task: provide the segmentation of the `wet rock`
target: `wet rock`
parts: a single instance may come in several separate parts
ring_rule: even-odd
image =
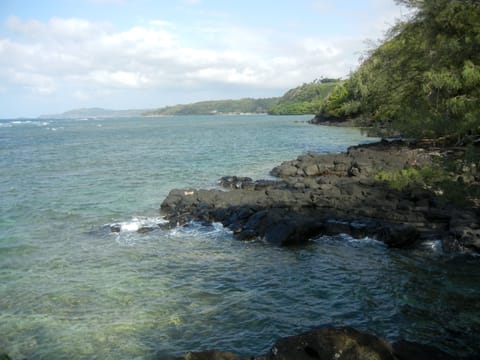
[[[111,224],[109,227],[111,232],[113,232],[117,233],[121,232],[121,224]]]
[[[285,188],[287,185],[285,182],[276,180],[266,180],[262,179],[254,182],[253,185],[254,185],[253,189],[257,190],[268,189],[268,188],[281,189]]]
[[[474,210],[467,210],[450,210],[450,214],[448,226],[448,236],[443,237],[443,245],[444,251],[451,252],[480,252],[480,214]]]
[[[356,165],[352,165],[348,170],[348,175],[352,177],[356,177],[361,175],[361,169]]]
[[[305,167],[304,172],[307,176],[314,176],[318,175],[319,171],[317,164],[311,164]]]
[[[285,164],[283,164],[274,168],[271,172],[272,175],[275,176],[282,178],[294,176],[298,175],[297,174],[298,168],[292,165],[283,163]]]
[[[453,360],[457,359],[460,360],[461,358],[452,356],[432,346],[417,343],[404,340],[393,343],[393,347],[395,354],[399,360],[426,360],[424,359],[433,360]]]
[[[265,240],[273,244],[281,246],[285,246],[300,245],[305,243],[323,230],[323,223],[316,222],[311,220],[287,219],[288,220],[283,219],[282,221],[269,225],[265,233]]]
[[[442,239],[444,251],[480,252],[480,226],[478,212],[461,210],[454,211],[454,207],[445,205],[432,191],[417,186],[400,191],[389,188],[385,183],[375,181],[372,175],[381,170],[392,171],[402,169],[407,165],[418,165],[427,164],[437,155],[402,141],[383,141],[379,143],[350,147],[346,153],[321,155],[309,153],[283,163],[272,170],[272,174],[282,178],[278,181],[266,180],[254,181],[250,178],[231,176],[222,178],[219,183],[230,190],[172,190],[161,205],[161,210],[170,224],[162,224],[162,228],[185,224],[193,220],[205,222],[219,221],[232,230],[237,239],[245,240],[264,238],[271,243],[285,246],[308,242],[310,238],[326,234],[346,233],[355,237],[371,236],[385,242],[389,247],[408,247],[425,238],[425,234]]]
[[[419,232],[414,225],[391,225],[389,226],[385,226],[379,231],[377,236],[379,240],[383,241],[387,245],[390,247],[399,248],[410,246],[416,243],[420,236]]]
[[[249,186],[253,183],[252,179],[248,177],[226,176],[221,178],[218,182],[219,185],[225,188],[234,189],[239,189],[244,188]]]
[[[268,360],[301,360],[324,359],[347,360],[395,360],[396,358],[390,345],[383,340],[369,334],[361,332],[349,327],[342,327],[338,328],[324,328],[316,329],[300,335],[288,337],[277,341],[265,357]]]

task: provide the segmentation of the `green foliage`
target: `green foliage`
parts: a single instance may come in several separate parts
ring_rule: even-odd
[[[480,2],[472,0],[400,0],[396,1],[410,7],[415,11],[409,20],[398,24],[392,28],[385,42],[369,54],[357,71],[353,73],[340,89],[336,89],[326,101],[322,110],[324,116],[335,117],[359,116],[377,121],[382,120],[393,120],[392,124],[406,134],[421,137],[455,135],[460,138],[468,134],[480,134]]]
[[[425,188],[429,188],[445,181],[448,179],[447,173],[439,167],[426,166],[424,167],[408,167],[404,169],[396,171],[379,171],[374,178],[377,181],[387,182],[391,189],[402,190],[408,187],[412,187],[419,186]]]
[[[478,173],[478,168],[480,164],[478,151],[472,150],[475,154],[468,154],[469,149],[467,149],[467,153],[463,159],[455,161],[448,160],[444,163],[430,166],[416,167],[406,167],[405,169],[393,171],[380,171],[373,177],[377,181],[384,182],[392,189],[400,191],[407,190],[419,187],[433,191],[437,194],[447,203],[452,203],[458,206],[471,206],[472,200],[480,198],[480,188],[474,180]],[[470,162],[472,160],[477,162]]]
[[[182,104],[153,110],[143,113],[144,116],[190,115],[234,114],[249,113],[267,113],[276,115],[316,114],[320,112],[324,100],[331,91],[340,83],[340,79],[328,78],[322,78],[311,83],[301,85],[288,91],[280,98],[270,98],[260,99],[246,98],[238,100],[228,100],[204,101],[191,104]]]
[[[170,106],[150,111],[143,114],[145,116],[186,115],[203,115],[222,114],[261,113],[267,113],[270,108],[278,102],[278,98],[270,98],[260,99],[244,98],[246,99],[234,100],[204,101],[191,104]]]
[[[332,90],[336,87],[339,82],[339,79],[322,78],[321,80],[306,84],[300,86],[290,90],[281,97],[276,105],[270,109],[269,113],[275,115],[311,114],[316,114],[320,112],[322,108],[322,104],[324,100]]]
[[[358,100],[351,98],[349,86],[351,84],[348,82],[344,82],[337,85],[325,100],[322,111],[323,111],[324,116],[329,117],[340,118],[344,118],[355,117],[359,113],[361,104]]]

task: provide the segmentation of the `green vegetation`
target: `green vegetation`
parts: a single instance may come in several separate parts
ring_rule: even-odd
[[[311,83],[305,84],[290,90],[279,99],[277,104],[270,109],[269,114],[276,115],[312,114],[316,114],[321,111],[323,102],[330,92],[340,83],[339,79],[322,78]]]
[[[201,115],[224,114],[232,114],[253,113],[258,114],[263,113],[267,113],[272,106],[278,102],[278,98],[269,98],[261,99],[245,98],[238,100],[229,100],[207,101],[199,102],[191,104],[170,106],[154,110],[151,110],[143,113],[144,116],[180,115]]]
[[[410,186],[419,186],[425,188],[430,188],[443,182],[449,180],[448,174],[440,167],[424,166],[426,167],[408,167],[404,169],[396,171],[379,171],[374,178],[377,181],[387,182],[390,188],[398,190],[402,190]]]
[[[184,104],[164,107],[159,109],[145,111],[142,115],[147,116],[186,115],[238,114],[259,114],[268,113],[272,115],[316,114],[321,110],[322,104],[328,95],[337,85],[342,83],[339,79],[325,78],[288,90],[282,97],[267,98],[261,99],[246,98],[238,100],[228,100],[204,101],[191,104]]]
[[[478,136],[480,132],[480,3],[476,0],[397,0],[398,3],[408,6],[414,11],[407,21],[401,22],[391,29],[384,43],[369,53],[366,59],[356,72],[352,73],[347,81],[337,86],[324,102],[320,115],[329,118],[356,118],[371,119],[372,123],[380,124],[386,121],[405,134],[420,137],[454,136],[459,140],[468,135]]]
[[[469,206],[480,197],[480,190],[476,180],[479,175],[480,163],[477,156],[477,163],[471,161],[473,160],[466,155],[456,160],[449,159],[430,166],[424,166],[420,167],[410,166],[401,170],[393,171],[380,171],[373,177],[377,181],[385,182],[392,189],[400,191],[405,190],[409,191],[413,188],[421,188],[431,190],[435,192],[448,203],[452,203],[461,206]]]

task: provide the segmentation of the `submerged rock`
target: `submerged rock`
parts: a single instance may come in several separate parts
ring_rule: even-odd
[[[396,360],[393,350],[387,342],[375,336],[361,332],[349,327],[341,327],[337,328],[320,328],[300,335],[288,337],[277,341],[265,357],[266,360],[304,360],[321,359],[344,360]]]
[[[404,340],[401,340],[394,343],[393,347],[395,354],[399,360],[422,360],[426,359],[431,360],[465,360],[469,359],[473,360],[473,357],[469,358],[453,356],[442,351],[433,346],[421,344]]]
[[[350,327],[321,327],[301,334],[283,338],[275,342],[267,354],[249,357],[253,360],[310,360],[314,359],[327,360],[444,360],[472,360],[478,358],[474,356],[466,357],[453,356],[440,350],[433,346],[402,340],[396,342],[391,345],[384,340],[374,335],[360,331]],[[240,360],[235,354],[214,350],[191,352],[176,360]]]

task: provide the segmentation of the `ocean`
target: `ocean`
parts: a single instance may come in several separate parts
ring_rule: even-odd
[[[349,325],[393,341],[403,338],[436,346],[455,355],[480,353],[480,257],[443,254],[439,239],[410,250],[389,249],[373,239],[356,240],[347,236],[317,237],[301,248],[278,248],[259,240],[244,242],[235,240],[230,231],[217,224],[208,226],[194,223],[182,228],[141,233],[136,231],[140,226],[161,223],[160,204],[172,188],[215,188],[220,177],[228,175],[250,176],[255,179],[269,178],[269,171],[276,165],[310,151],[324,153],[345,151],[348,146],[375,140],[364,136],[358,129],[315,126],[306,123],[307,116],[180,116],[176,117],[57,120],[0,120],[0,352],[6,352],[14,359],[167,359],[191,351],[220,349],[246,356],[264,354],[277,339],[309,330],[320,325]],[[109,231],[114,224],[122,230],[118,233]]]

